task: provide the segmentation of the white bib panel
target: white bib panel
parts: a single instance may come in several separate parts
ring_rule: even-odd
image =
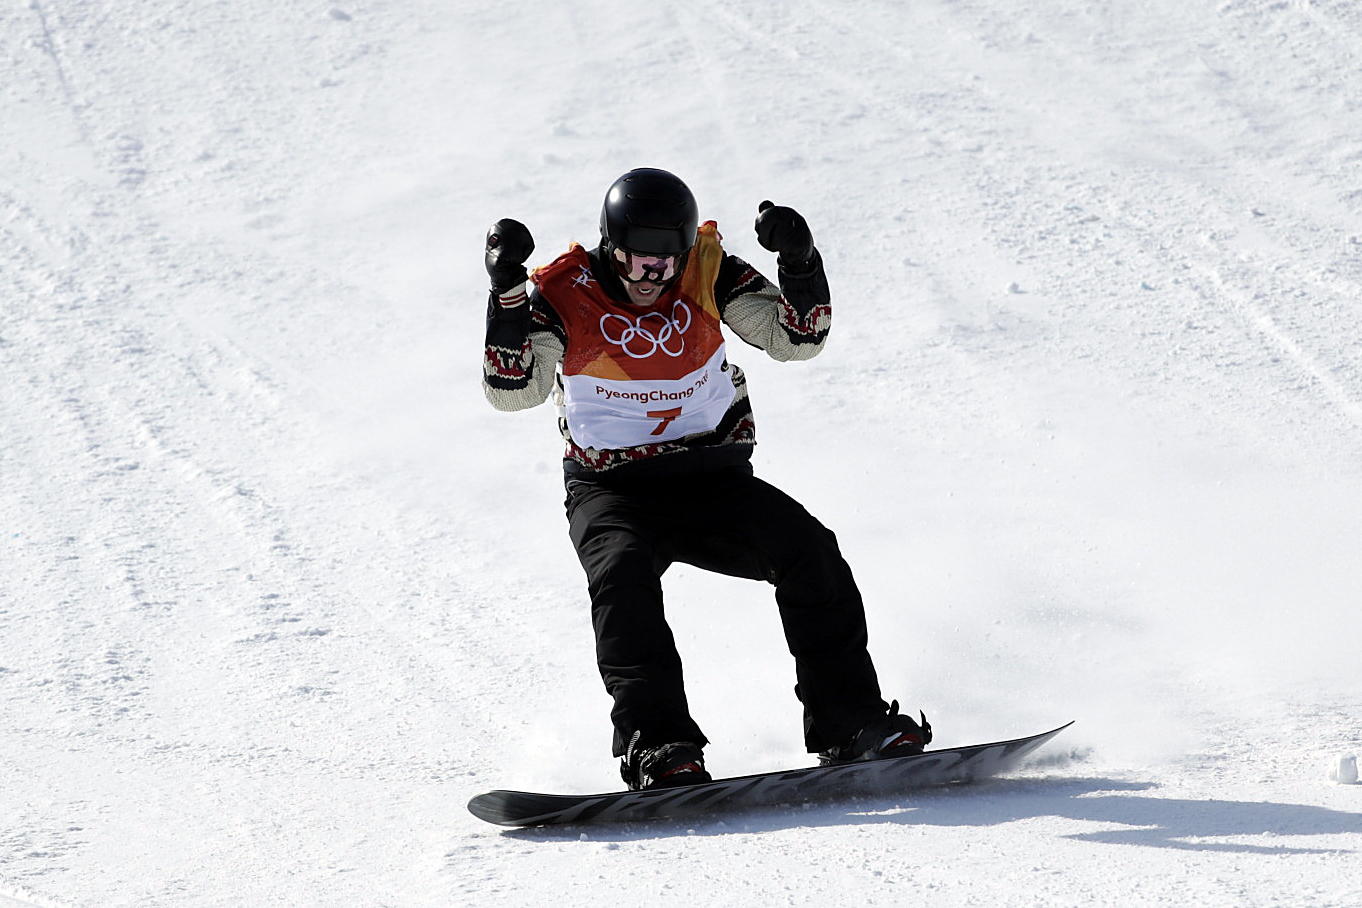
[[[648,379],[614,380],[582,374],[564,376],[564,413],[573,440],[580,446],[605,450],[666,442],[713,430],[733,402],[736,392],[726,366],[725,346],[721,343],[707,362],[699,368],[678,379]]]

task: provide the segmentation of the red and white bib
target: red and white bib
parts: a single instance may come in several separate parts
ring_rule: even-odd
[[[564,415],[573,440],[582,447],[604,450],[667,442],[714,429],[735,398],[735,389],[727,368],[725,346],[712,290],[723,255],[713,221],[700,226],[698,239],[679,281],[647,309],[612,300],[593,278],[587,252],[579,244],[533,275],[534,282],[564,323],[568,342],[562,366]]]

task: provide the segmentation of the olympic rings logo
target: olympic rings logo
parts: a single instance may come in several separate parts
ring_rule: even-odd
[[[608,341],[619,346],[630,358],[641,359],[647,358],[660,351],[671,358],[679,357],[684,350],[684,340],[682,336],[691,326],[692,316],[690,309],[679,300],[673,304],[671,317],[658,313],[649,313],[632,321],[627,317],[615,314],[605,314],[600,321],[600,334]]]

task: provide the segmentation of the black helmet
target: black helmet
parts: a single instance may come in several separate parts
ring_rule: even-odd
[[[689,188],[673,174],[659,169],[638,168],[618,178],[607,192],[602,209],[600,226],[603,242],[608,248],[618,248],[628,252],[664,255],[675,255],[688,251],[696,241],[699,218],[698,205]]]

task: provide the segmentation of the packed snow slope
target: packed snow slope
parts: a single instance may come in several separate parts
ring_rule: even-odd
[[[770,2],[561,3],[10,0],[0,18],[0,906],[226,906],[969,905],[1362,905],[1362,786],[1330,783],[1329,761],[1362,750],[1358,606],[1362,591],[1362,8],[1350,0]],[[503,215],[530,225],[542,263],[574,240],[593,242],[604,187],[633,166],[668,167],[688,181],[734,251],[775,273],[750,224],[766,197],[804,212],[826,257],[837,308],[830,347],[809,364],[776,364],[738,343],[730,353],[749,373],[759,423],[758,472],[798,497],[837,532],[867,596],[873,648],[886,694],[930,715],[943,745],[1010,737],[1078,721],[1019,775],[961,790],[623,827],[506,834],[467,815],[464,802],[481,789],[600,790],[617,786],[580,572],[564,532],[555,419],[549,406],[510,416],[487,407],[480,390],[484,229]],[[668,601],[716,774],[805,764],[789,660],[766,586],[673,569]]]

